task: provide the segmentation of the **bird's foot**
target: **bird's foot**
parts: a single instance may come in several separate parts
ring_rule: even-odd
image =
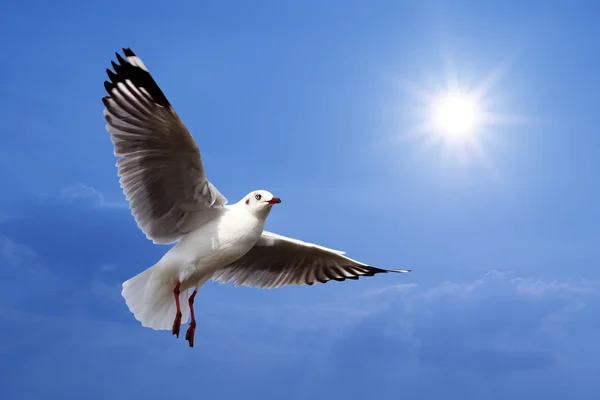
[[[196,322],[195,321],[191,321],[187,330],[185,338],[189,343],[189,347],[193,347],[194,345],[194,338],[195,334]]]
[[[177,336],[177,338],[179,337],[180,329],[181,325],[182,313],[179,311],[178,311],[175,317],[172,330],[172,334]]]

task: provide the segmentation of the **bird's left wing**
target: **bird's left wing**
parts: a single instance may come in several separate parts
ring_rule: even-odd
[[[155,243],[167,244],[176,241],[183,235],[218,216],[227,200],[207,178],[197,144],[154,79],[141,60],[130,48],[124,48],[124,57],[116,53],[118,63],[112,62],[114,72],[106,69],[110,81],[105,81],[104,85],[108,95],[101,98],[105,106],[104,114],[114,147],[114,154],[119,157],[117,164],[120,183],[138,227]]]
[[[212,280],[224,283],[232,282],[236,285],[264,288],[275,288],[287,285],[312,285],[317,282],[325,283],[330,280],[343,281],[347,279],[357,279],[361,276],[372,276],[379,273],[395,272],[400,274],[411,270],[392,270],[382,269],[366,265],[345,256],[343,252],[279,235],[265,231],[252,249],[238,260],[216,271],[212,276]]]

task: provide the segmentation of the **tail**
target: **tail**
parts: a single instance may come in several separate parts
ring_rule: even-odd
[[[122,295],[125,299],[127,306],[137,320],[141,322],[142,326],[151,328],[157,330],[171,330],[177,310],[173,291],[175,287],[173,283],[161,276],[158,264],[149,268],[126,281],[122,285]],[[189,307],[187,299],[187,290],[181,292],[179,296],[182,315],[182,323],[186,323],[189,316]]]

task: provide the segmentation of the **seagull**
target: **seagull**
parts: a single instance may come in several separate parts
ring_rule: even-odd
[[[225,196],[208,180],[196,142],[140,58],[129,48],[123,48],[123,56],[116,52],[117,63],[111,60],[113,71],[106,69],[109,80],[103,83],[108,95],[102,97],[106,127],[112,141],[120,185],[138,227],[154,244],[175,244],[157,263],[124,282],[121,293],[129,310],[142,325],[156,330],[170,330],[178,339],[182,322],[190,321],[185,338],[193,348],[196,325],[194,299],[202,285],[208,281],[261,288],[277,288],[288,285],[311,285],[332,280],[339,281],[390,272],[403,273],[411,271],[404,269],[389,270],[373,267],[346,257],[344,252],[265,231],[264,226],[273,206],[282,202],[267,190],[254,190],[234,204],[229,204]]]

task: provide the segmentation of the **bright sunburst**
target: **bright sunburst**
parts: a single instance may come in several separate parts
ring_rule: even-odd
[[[433,117],[439,128],[448,134],[457,137],[468,134],[476,128],[475,124],[477,115],[475,104],[466,97],[459,94],[449,94],[441,98],[434,110],[435,115]]]
[[[445,154],[466,162],[475,158],[485,161],[486,155],[483,145],[492,125],[515,120],[512,116],[502,115],[496,110],[492,111],[488,108],[491,102],[491,90],[506,70],[507,64],[504,64],[474,84],[472,79],[465,79],[459,80],[455,70],[446,71],[445,79],[440,82],[428,82],[410,83],[404,82],[403,86],[410,96],[407,100],[417,107],[409,110],[411,115],[402,114],[405,122],[405,117],[418,117],[416,124],[409,126],[409,131],[403,131],[400,135],[405,138],[422,140],[426,147],[438,144],[442,146]],[[429,83],[428,88],[421,86],[425,83]]]

